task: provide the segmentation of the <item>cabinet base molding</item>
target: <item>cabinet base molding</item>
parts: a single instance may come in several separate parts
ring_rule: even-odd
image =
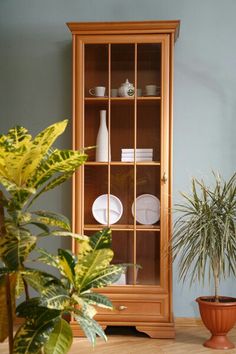
[[[143,326],[136,326],[136,329],[140,332],[146,333],[149,337],[159,339],[169,338],[170,339],[175,338],[175,330],[173,322],[172,324],[168,324],[167,326],[162,325],[162,326],[157,325],[149,326],[151,325]]]
[[[166,323],[154,324],[140,323],[140,325],[128,324],[125,325],[121,323],[116,323],[115,325],[113,324],[108,324],[109,327],[109,325],[116,326],[133,326],[135,327],[137,331],[142,332],[148,335],[149,337],[154,338],[167,338],[172,339],[170,338],[175,338],[175,332],[174,323]],[[78,325],[79,324],[71,322],[71,326],[74,337],[85,337],[84,333]],[[107,325],[103,325],[101,322],[100,324],[104,331],[107,327]]]

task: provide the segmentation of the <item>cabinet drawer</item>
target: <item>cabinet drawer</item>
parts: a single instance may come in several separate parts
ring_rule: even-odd
[[[116,318],[119,321],[123,319],[137,321],[143,321],[147,319],[151,321],[163,320],[168,317],[168,304],[167,297],[164,297],[155,301],[146,301],[144,300],[140,301],[130,300],[119,300],[112,301],[114,308],[113,310],[103,309],[99,309],[95,319],[99,320],[103,320],[104,318],[111,319],[111,320]]]

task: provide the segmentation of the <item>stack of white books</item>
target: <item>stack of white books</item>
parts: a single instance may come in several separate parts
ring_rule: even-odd
[[[151,148],[137,148],[136,150],[131,148],[129,149],[121,149],[121,161],[124,162],[134,162],[135,157],[136,158],[136,162],[147,161],[153,161],[153,149]]]

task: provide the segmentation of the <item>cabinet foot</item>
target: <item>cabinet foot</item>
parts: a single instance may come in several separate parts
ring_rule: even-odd
[[[175,332],[174,325],[169,324],[166,326],[161,326],[155,325],[151,326],[147,325],[136,326],[136,328],[139,332],[143,332],[147,334],[149,337],[154,338],[160,339],[163,338],[175,338]]]

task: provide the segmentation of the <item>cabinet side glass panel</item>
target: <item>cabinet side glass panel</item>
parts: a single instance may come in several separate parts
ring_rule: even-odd
[[[107,91],[108,89],[108,44],[85,44],[85,61],[84,59],[85,66],[85,88],[84,86],[85,93],[85,97],[93,97],[89,92],[89,90],[95,88],[93,87],[102,86],[106,88],[105,95],[108,95]]]
[[[160,96],[161,86],[161,44],[138,44],[137,49],[137,76],[138,88],[142,90],[142,96]]]
[[[108,190],[108,166],[93,166],[85,165],[84,168],[84,222],[85,226],[97,224],[101,225],[102,224],[107,224],[102,222],[106,220],[106,215],[107,205],[106,201],[100,199],[100,202],[97,203],[96,208],[92,211],[93,204],[97,198],[103,195],[106,195]]]
[[[146,231],[147,232],[137,232],[136,237],[136,258],[137,264],[141,266],[138,270],[136,283],[139,285],[160,285],[160,232]]]

